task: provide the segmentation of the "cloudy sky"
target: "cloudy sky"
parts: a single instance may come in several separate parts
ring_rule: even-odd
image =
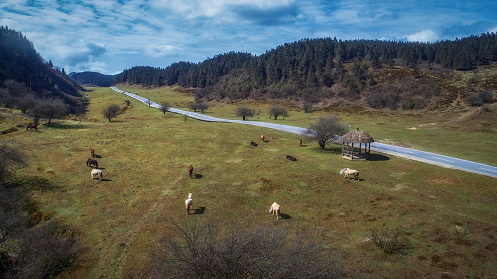
[[[164,68],[177,61],[200,62],[219,54],[235,51],[259,55],[280,45],[306,38],[336,37],[343,40],[368,39],[434,42],[441,40],[460,38],[487,32],[497,32],[497,0],[408,0],[241,0],[9,0],[0,2],[0,25],[22,32],[33,43],[35,48],[46,61],[52,60],[55,66],[62,68],[67,72],[95,71],[107,74],[114,74],[135,66],[151,66]]]

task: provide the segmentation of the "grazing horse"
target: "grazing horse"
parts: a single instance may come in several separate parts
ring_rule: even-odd
[[[102,170],[98,169],[97,170],[96,168],[91,171],[91,178],[92,180],[96,178],[100,180],[102,180],[103,174],[102,175]]]
[[[97,160],[90,158],[89,157],[86,163],[87,166],[92,166],[92,165],[97,168],[98,168],[98,164]]]
[[[90,153],[93,159],[94,157],[95,159],[95,151],[91,146],[90,149]]]
[[[292,161],[297,161],[296,157],[290,155],[286,155],[286,159]]]
[[[193,167],[191,164],[188,168],[189,177],[192,178],[193,171]]]
[[[271,205],[271,206],[269,210],[270,213],[272,213],[272,215],[276,215],[277,216],[277,220],[279,219],[280,215],[280,205],[275,202]]]
[[[189,193],[188,197],[185,201],[185,206],[186,214],[189,215],[190,215],[190,210],[193,204],[192,193]]]
[[[30,129],[32,132],[34,128],[35,131],[37,131],[37,125],[30,123],[32,124],[29,124],[26,128],[26,130]]]
[[[261,141],[265,142],[265,136],[263,135],[261,135],[260,139],[261,137]]]

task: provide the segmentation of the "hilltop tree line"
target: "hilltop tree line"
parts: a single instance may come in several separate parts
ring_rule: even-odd
[[[31,98],[41,101],[52,100],[59,100],[66,104],[69,112],[73,113],[87,101],[83,97],[80,92],[83,88],[75,81],[66,75],[65,71],[54,66],[51,60],[47,62],[37,53],[32,43],[20,32],[12,30],[7,27],[0,26],[0,96],[3,104],[7,100],[24,98],[27,94]],[[12,82],[22,85],[13,91]],[[20,88],[23,90],[16,90]]]
[[[204,61],[200,63],[180,62],[172,64],[166,68],[136,67],[125,70],[115,78],[115,83],[141,84],[147,86],[180,85],[178,86],[199,88],[196,94],[197,98],[238,100],[248,98],[280,98],[290,96],[299,96],[308,101],[315,102],[321,99],[336,96],[351,100],[361,98],[370,103],[367,96],[378,90],[373,87],[381,83],[375,76],[375,70],[391,68],[395,65],[410,69],[415,78],[420,64],[457,70],[470,70],[475,67],[497,61],[497,34],[487,33],[451,41],[440,41],[435,43],[405,42],[370,40],[358,40],[344,41],[330,38],[316,39],[306,39],[282,45],[259,56],[243,53],[229,52]],[[399,80],[385,84],[390,92],[396,92],[394,99],[404,100],[402,104],[397,104],[394,109],[401,108],[419,109],[430,105],[425,96],[436,96],[440,93],[432,83],[431,89],[426,93],[422,84],[411,83],[408,76],[407,81]],[[399,88],[407,83],[414,85],[407,97],[397,92]],[[394,104],[386,104],[383,106],[393,108]],[[378,102],[372,106],[382,106],[382,102]]]

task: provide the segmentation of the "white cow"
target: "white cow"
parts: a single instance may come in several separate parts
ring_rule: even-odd
[[[340,171],[340,174],[344,173],[345,178],[347,178],[348,179],[350,175],[353,175],[355,180],[356,179],[359,180],[359,171],[347,168],[345,168]]]
[[[271,205],[271,206],[269,210],[270,214],[271,212],[272,214],[277,216],[277,220],[279,219],[280,215],[280,205],[275,202]]]

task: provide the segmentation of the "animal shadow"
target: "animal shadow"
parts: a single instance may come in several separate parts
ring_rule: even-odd
[[[203,176],[201,174],[197,174],[197,173],[192,176],[196,179],[201,179]]]
[[[280,213],[280,218],[283,219],[291,219],[292,217],[290,215],[282,213]]]
[[[101,155],[95,154],[95,158],[103,158]]]
[[[206,207],[201,207],[199,208],[194,210],[194,214],[203,214],[206,209]]]

